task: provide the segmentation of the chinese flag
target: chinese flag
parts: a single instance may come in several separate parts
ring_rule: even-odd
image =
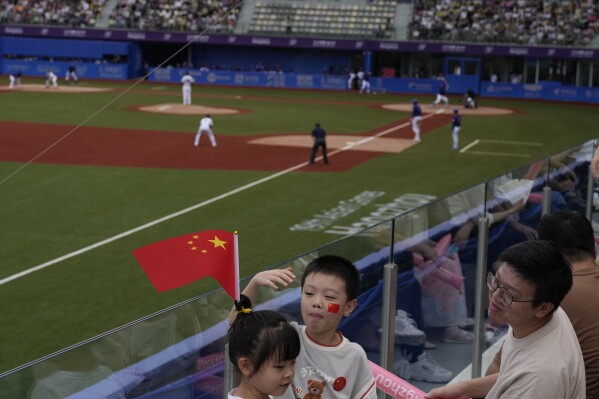
[[[237,250],[237,236],[233,233],[221,230],[209,230],[176,237],[157,242],[134,250],[133,253],[142,268],[155,287],[160,292],[183,286],[208,276],[215,278],[229,295],[235,300],[239,300],[239,274]]]

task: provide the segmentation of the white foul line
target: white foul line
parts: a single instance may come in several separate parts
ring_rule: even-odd
[[[470,148],[471,148],[479,143],[480,141],[481,140],[477,139],[476,140],[472,142],[472,143],[465,147],[460,150],[460,153],[462,153],[466,151]]]
[[[470,154],[485,155],[504,156],[511,157],[531,157],[531,155],[522,153],[523,154],[511,153],[494,152],[476,151],[471,151],[467,152]]]
[[[269,181],[306,166],[310,163],[305,162],[273,174],[202,202],[134,228],[75,251],[33,267],[0,280],[0,285],[2,285],[66,260],[90,251],[156,225],[198,209],[215,202]],[[383,136],[410,125],[409,121],[402,124],[388,129],[331,152],[327,156],[331,156],[372,140],[377,137]],[[434,114],[427,114],[423,119],[436,115]],[[322,156],[316,159],[320,160]]]

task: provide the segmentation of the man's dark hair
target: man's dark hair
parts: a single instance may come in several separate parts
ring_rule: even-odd
[[[512,270],[535,288],[534,300],[531,306],[537,306],[545,302],[553,303],[555,311],[572,286],[572,273],[570,265],[555,246],[551,242],[542,240],[520,242],[503,251],[499,257],[499,261],[506,264]]]
[[[311,261],[306,268],[302,276],[301,283],[301,287],[303,288],[306,277],[311,274],[318,273],[338,278],[345,283],[345,289],[347,296],[347,300],[350,301],[357,298],[359,290],[360,280],[360,274],[354,264],[348,260],[339,256],[333,255],[325,255]]]
[[[595,244],[593,227],[587,218],[577,212],[571,211],[561,211],[543,217],[540,222],[538,228],[539,239],[550,241],[570,262],[582,261],[591,258],[595,258]]]

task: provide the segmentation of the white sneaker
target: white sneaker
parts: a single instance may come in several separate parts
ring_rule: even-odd
[[[395,363],[394,368],[395,374],[401,378],[405,380],[407,380],[411,379],[410,367],[410,363],[406,359],[402,357]]]
[[[418,381],[423,381],[433,383],[447,383],[453,376],[452,372],[442,367],[430,356],[428,352],[425,352],[420,355],[415,363],[410,363],[408,364],[410,379]]]
[[[443,335],[442,341],[448,343],[465,343],[469,344],[473,343],[473,334],[470,332],[462,329],[457,326],[450,326],[445,328],[444,337]]]
[[[395,321],[395,333],[396,339],[398,343],[409,344],[423,344],[426,339],[426,333],[416,327],[416,322],[410,317],[408,313],[402,310],[397,310]]]

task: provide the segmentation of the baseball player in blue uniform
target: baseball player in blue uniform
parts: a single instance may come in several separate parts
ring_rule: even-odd
[[[412,102],[413,106],[412,107],[412,115],[411,117],[412,129],[414,133],[414,141],[419,142],[421,141],[420,136],[420,125],[422,118],[422,111],[420,106],[418,103],[417,99],[413,99]]]
[[[452,150],[458,150],[459,147],[458,142],[458,138],[459,132],[461,128],[461,116],[459,115],[459,111],[458,109],[454,109],[452,119],[452,139],[453,143]]]
[[[440,80],[440,86],[437,93],[436,99],[433,103],[432,105],[433,107],[440,103],[442,100],[447,107],[448,103],[448,99],[446,95],[449,87],[445,78],[443,74],[442,73],[438,75],[438,80]]]
[[[20,88],[21,84],[22,72],[19,70],[17,73],[9,75],[9,89],[13,89],[15,86],[15,84],[17,88]]]
[[[76,73],[76,68],[74,65],[70,65],[67,70],[65,77],[65,81],[68,82],[69,82],[70,79],[72,79],[74,83],[78,83],[78,77]]]

